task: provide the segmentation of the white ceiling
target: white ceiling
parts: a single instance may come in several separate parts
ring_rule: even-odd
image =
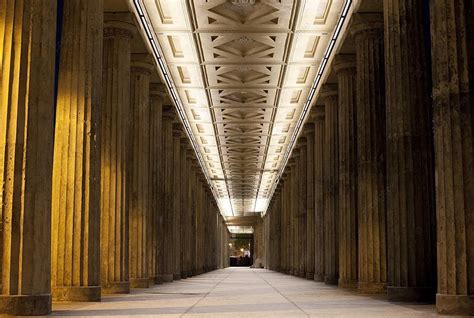
[[[185,113],[185,116],[220,206],[222,214],[228,216],[241,216],[263,211],[266,207],[289,145],[296,126],[342,10],[344,0],[188,0],[142,0],[144,13],[151,26],[153,35],[163,56]]]

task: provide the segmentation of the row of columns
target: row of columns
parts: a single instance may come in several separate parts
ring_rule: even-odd
[[[319,93],[324,105],[313,107],[313,113],[303,131],[280,181],[265,217],[267,254],[275,254],[267,258],[268,268],[367,293],[387,293],[391,301],[423,301],[435,299],[439,313],[474,315],[474,221],[473,189],[470,181],[474,176],[472,161],[472,101],[473,95],[472,26],[473,7],[464,0],[429,2],[430,17],[427,13],[427,1],[387,0],[384,4],[384,14],[372,13],[353,14],[349,29],[355,44],[355,55],[338,54],[331,63],[338,82],[324,84]],[[306,221],[305,232],[300,219],[303,215]]]
[[[127,293],[133,288],[146,288],[154,284],[188,277],[228,265],[217,253],[229,242],[227,229],[192,148],[168,99],[162,84],[151,82],[155,68],[148,54],[131,54],[131,40],[137,33],[132,15],[123,13],[103,13],[101,0],[75,0],[64,2],[61,37],[56,39],[56,23],[57,9],[54,1],[15,1],[0,3],[0,28],[4,36],[0,46],[0,63],[2,67],[0,102],[0,204],[2,239],[0,313],[18,315],[45,315],[51,313],[51,301],[99,301],[102,294]],[[55,71],[56,51],[60,62]],[[57,97],[55,101],[55,82],[57,82]]]

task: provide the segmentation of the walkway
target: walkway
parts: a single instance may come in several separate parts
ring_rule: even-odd
[[[405,318],[420,317],[436,317],[434,305],[407,305],[390,303],[379,297],[366,297],[322,284],[262,269],[236,268],[227,268],[188,279],[156,286],[149,289],[133,290],[132,294],[104,297],[102,303],[58,304],[53,307],[55,316],[75,316],[90,317],[94,316],[137,317],[339,317],[401,317]]]

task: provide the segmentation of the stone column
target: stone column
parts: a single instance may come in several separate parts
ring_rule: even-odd
[[[149,221],[147,223],[147,228],[148,246],[147,250],[148,272],[150,285],[155,284],[160,284],[162,281],[160,270],[162,269],[163,245],[163,226],[162,222],[163,216],[163,185],[162,167],[164,158],[162,148],[162,116],[163,102],[166,96],[165,88],[163,84],[151,83],[149,92],[150,106],[150,136],[149,140],[150,144],[150,171],[149,175],[150,181],[149,185],[150,197]]]
[[[427,18],[423,11],[427,1],[388,0],[384,1],[385,32],[385,59],[387,147],[387,210],[388,296],[391,301],[420,301],[434,299],[436,280],[436,269],[434,175],[434,164],[432,124],[431,78],[429,61],[430,53],[427,40],[431,35],[424,32]]]
[[[174,259],[173,278],[175,280],[181,279],[181,185],[182,181],[181,170],[181,141],[182,129],[180,123],[177,122],[173,124],[173,178],[171,179],[173,184],[173,250],[172,250]]]
[[[102,293],[108,294],[121,293],[126,293],[130,292],[129,275],[129,216],[128,212],[129,198],[127,191],[129,179],[127,175],[128,168],[131,136],[130,81],[131,40],[134,36],[135,28],[131,14],[106,14],[104,27],[103,68],[102,76],[103,80],[101,136],[101,242],[100,246],[101,254],[101,279]]]
[[[287,182],[288,168],[286,167],[283,173],[280,181],[281,185],[281,266],[280,271],[287,274],[287,231],[288,227],[287,214],[287,207],[286,209],[287,201]]]
[[[173,224],[173,165],[173,141],[172,126],[175,115],[172,106],[167,105],[167,106],[163,111],[163,157],[164,161],[163,170],[164,197],[163,220],[163,262],[164,262],[162,278],[163,282],[169,282],[173,280],[174,265],[173,250],[173,235],[174,231]]]
[[[306,139],[306,164],[304,172],[306,176],[306,253],[306,278],[312,280],[314,279],[315,257],[315,200],[314,183],[315,179],[314,168],[314,159],[315,155],[314,146],[315,128],[313,123],[307,123],[305,126],[304,135]]]
[[[189,209],[188,192],[189,174],[187,170],[187,153],[188,140],[187,136],[183,131],[182,137],[180,140],[180,149],[181,161],[180,159],[181,167],[181,191],[180,189],[181,197],[181,231],[180,229],[181,237],[181,254],[180,258],[181,266],[181,278],[187,278],[188,268],[188,261],[189,249],[188,245],[189,241]]]
[[[131,160],[131,188],[129,232],[130,240],[130,284],[131,288],[149,288],[149,282],[147,256],[148,238],[147,231],[150,213],[150,166],[149,162],[150,158],[150,93],[150,79],[151,73],[154,68],[149,56],[135,55],[134,53],[132,60],[131,80],[132,135]]]
[[[357,151],[358,173],[358,223],[359,273],[358,290],[363,293],[383,293],[386,287],[387,277],[386,232],[385,187],[385,87],[384,75],[383,19],[381,14],[357,14],[353,16],[352,31],[356,43],[357,83]]]
[[[315,260],[315,269],[314,280],[318,282],[324,281],[325,270],[324,253],[324,233],[325,229],[324,224],[324,161],[325,139],[325,112],[324,107],[319,106],[315,106],[311,115],[315,126],[314,157],[314,191],[315,205],[314,228],[315,234],[314,238]]]
[[[102,77],[103,19],[102,0],[72,0],[64,3],[60,66],[58,84],[53,169],[52,202],[52,275],[53,299],[63,301],[99,301],[101,297],[100,276],[100,178],[101,170],[100,133]]]
[[[193,149],[189,145],[187,152],[187,156],[189,163],[189,174],[190,178],[189,183],[189,196],[190,204],[189,208],[190,227],[190,236],[189,240],[190,256],[190,264],[189,268],[188,277],[195,275],[196,263],[196,212],[195,214],[196,206],[196,183],[195,164],[196,160]]]
[[[297,268],[296,264],[297,260],[298,246],[296,238],[297,228],[297,218],[296,220],[298,197],[297,199],[297,194],[296,159],[295,159],[298,155],[298,149],[294,149],[293,152],[292,157],[289,161],[290,170],[289,183],[289,195],[291,199],[289,201],[289,238],[290,266],[290,275],[297,275]]]
[[[298,264],[299,269],[298,276],[301,277],[306,277],[306,255],[307,233],[306,229],[307,225],[307,159],[307,152],[306,139],[303,135],[299,140],[300,146],[300,152],[298,168],[298,191],[299,195],[298,202],[299,200],[298,211],[298,241],[299,253]]]
[[[53,154],[54,114],[54,76],[56,13],[56,2],[47,0],[29,1],[2,1],[0,5],[0,31],[2,38],[0,46],[0,213],[2,220],[0,227],[1,233],[1,277],[0,314],[13,315],[48,315],[51,311],[51,272],[50,268],[51,254],[51,181]]]
[[[357,157],[356,84],[356,59],[355,55],[337,55],[333,63],[334,70],[336,71],[338,80],[338,105],[339,109],[338,116],[339,164],[339,281],[339,286],[345,288],[357,288],[358,280],[358,249],[357,242],[358,234],[357,211]]]
[[[474,84],[473,76],[474,72],[474,9],[472,1],[450,0],[430,1],[431,17],[433,72],[433,92],[435,139],[436,183],[438,290],[436,301],[438,312],[443,314],[464,315],[474,315],[474,181],[473,160],[474,156],[473,145],[473,118]]]
[[[326,84],[322,86],[321,96],[325,105],[325,138],[324,165],[324,229],[325,273],[324,280],[326,284],[337,284],[339,267],[338,262],[338,183],[339,179],[338,174],[338,92],[336,84]]]

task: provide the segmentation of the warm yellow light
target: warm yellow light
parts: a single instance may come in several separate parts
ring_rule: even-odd
[[[232,243],[230,243],[228,244],[230,248],[232,247]]]
[[[244,249],[242,248],[239,250],[242,252],[244,252]]]

